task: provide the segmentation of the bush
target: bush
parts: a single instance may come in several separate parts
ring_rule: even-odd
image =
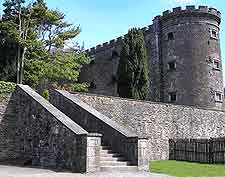
[[[47,100],[49,100],[49,90],[45,89],[42,93],[42,96]]]
[[[16,85],[16,84],[10,82],[0,81],[0,102],[3,102],[7,100],[9,94],[13,93],[15,89]]]
[[[13,92],[14,92],[16,85],[16,84],[10,82],[0,81],[0,95],[7,95],[12,93]]]

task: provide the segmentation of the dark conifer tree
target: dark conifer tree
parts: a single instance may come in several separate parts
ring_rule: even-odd
[[[120,97],[127,98],[137,99],[141,100],[145,100],[147,97],[149,90],[149,70],[146,49],[144,40],[144,36],[142,30],[134,28],[130,30],[129,30],[128,34],[125,37],[122,48],[120,57],[120,61],[118,69],[118,92]]]

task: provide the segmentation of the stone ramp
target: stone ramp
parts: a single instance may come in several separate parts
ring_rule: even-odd
[[[169,177],[169,176],[158,174],[153,174],[146,172],[126,172],[122,173],[116,172],[107,172],[97,173],[81,174],[75,173],[59,172],[55,172],[51,170],[44,169],[30,168],[19,167],[11,166],[1,166],[0,164],[0,177]]]
[[[121,155],[125,158],[127,163],[115,160],[115,158],[112,158],[107,161],[101,161],[99,165],[99,161],[95,163],[99,166],[101,171],[126,171],[133,172],[139,170],[147,170],[149,161],[146,157],[147,142],[147,138],[139,138],[135,132],[129,129],[124,125],[122,125],[106,116],[98,111],[88,104],[84,102],[73,94],[69,92],[60,90],[52,90],[50,93],[50,102],[61,111],[77,124],[83,128],[90,133],[97,133],[102,135],[101,140],[101,145],[109,147],[108,151],[101,151],[98,157],[107,157],[109,158],[115,156],[116,154]],[[111,151],[112,153],[107,153]]]

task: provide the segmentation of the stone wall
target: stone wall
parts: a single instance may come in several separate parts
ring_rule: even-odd
[[[50,102],[63,112],[79,125],[85,128],[88,132],[93,133],[99,133],[103,135],[102,140],[102,145],[111,147],[114,152],[118,152],[123,153],[130,162],[133,162],[134,165],[137,165],[137,153],[135,153],[138,147],[137,145],[138,139],[137,135],[125,127],[110,119],[86,104],[81,101],[82,100],[77,99],[72,95],[65,91],[51,91]]]
[[[16,107],[15,101],[10,94],[9,96],[0,102],[0,161],[2,161],[8,159],[15,159],[16,155],[14,148],[15,134],[14,130],[16,126]]]
[[[212,110],[203,109],[192,107],[178,105],[158,103],[138,101],[132,100],[122,99],[114,97],[109,97],[92,95],[80,94],[73,95],[76,96],[89,105],[118,123],[125,126],[130,129],[137,132],[138,136],[148,138],[148,157],[150,160],[169,159],[169,139],[180,138],[197,138],[224,137],[225,133],[225,112]]]
[[[46,168],[68,170],[76,172],[95,172],[100,170],[100,167],[96,159],[99,159],[101,142],[101,135],[95,134],[90,134],[57,109],[28,86],[18,85],[16,91],[5,101],[0,103],[0,162],[6,164],[32,165]]]
[[[117,121],[114,121],[105,115],[101,114],[101,111],[97,111],[92,107],[85,103],[75,95],[71,94],[67,91],[63,91],[55,90],[56,91],[51,91],[50,102],[72,119],[75,122],[86,129],[89,132],[94,133],[98,133],[102,134],[102,145],[111,147],[114,152],[122,153],[126,158],[132,166],[133,165],[137,166],[141,170],[148,170],[148,160],[146,157],[146,150],[147,144],[146,140],[143,136],[139,138],[136,133],[135,133],[125,126],[121,124]]]
[[[15,149],[18,154],[17,159],[24,159],[31,165],[44,167],[51,168],[62,169],[66,169],[74,171],[81,171],[86,172],[87,140],[87,133],[84,129],[80,127],[75,123],[68,117],[53,106],[46,100],[39,95],[29,87],[21,85],[17,87],[15,94],[17,113],[17,125],[15,130],[16,134],[15,142],[16,146]]]

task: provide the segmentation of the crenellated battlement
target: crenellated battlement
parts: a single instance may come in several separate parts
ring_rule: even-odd
[[[115,39],[113,39],[109,41],[102,44],[100,44],[95,47],[93,47],[84,51],[87,53],[92,54],[108,49],[118,45],[121,44],[127,34],[124,35],[119,37]],[[140,29],[144,31],[144,32],[148,32],[151,28],[151,25],[147,26],[149,27],[144,27]]]
[[[97,45],[96,47],[92,47],[91,49],[88,49],[84,52],[89,53],[95,53],[100,51],[105,50],[112,47],[117,45],[122,42],[122,41],[124,38],[124,36],[120,36],[122,37],[119,37],[115,39],[109,41],[102,44]]]
[[[172,16],[174,16],[182,14],[202,14],[200,13],[212,15],[218,18],[218,19],[220,23],[221,16],[221,12],[216,9],[211,7],[205,6],[198,6],[198,8],[197,8],[193,5],[190,6],[186,6],[185,10],[184,8],[183,10],[182,7],[177,7],[172,9],[172,12],[171,10],[167,10],[162,13],[162,16],[160,16],[162,19],[165,18]]]
[[[211,7],[205,6],[198,6],[198,8],[197,9],[194,5],[190,5],[183,9],[181,8],[183,7],[176,7],[171,10],[167,10],[162,13],[162,15],[155,16],[154,20],[153,21],[157,19],[162,20],[164,20],[171,17],[175,17],[184,14],[182,15],[187,15],[189,14],[194,16],[203,15],[212,15],[220,24],[221,18],[221,12],[216,9]],[[94,54],[104,50],[112,48],[121,44],[124,39],[125,35],[109,41],[87,50],[85,52],[89,54]],[[149,27],[143,27],[142,30],[146,33],[148,33],[151,29],[152,25],[147,26]]]

